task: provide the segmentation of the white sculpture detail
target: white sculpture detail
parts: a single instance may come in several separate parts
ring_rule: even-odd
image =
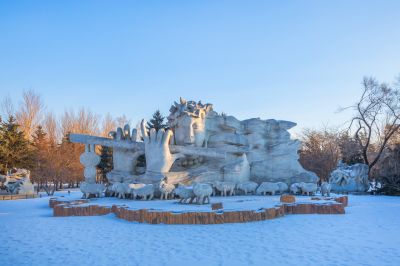
[[[258,186],[259,185],[255,182],[249,181],[248,182],[244,182],[237,184],[237,189],[243,191],[246,196],[249,193],[253,193],[254,195]]]
[[[307,183],[301,182],[299,185],[300,189],[302,193],[302,195],[307,195],[308,197],[311,193],[311,195],[315,195],[316,192],[318,188],[317,184],[313,183]]]
[[[277,182],[277,186],[278,184],[280,194],[282,194],[288,190],[288,188],[289,188],[287,184],[283,182]]]
[[[121,199],[125,199],[127,194],[130,194],[131,192],[131,188],[129,184],[124,183],[120,183],[118,182],[113,184],[113,191],[115,191],[116,197],[120,198]]]
[[[279,191],[279,187],[277,183],[268,182],[264,182],[260,184],[260,185],[257,189],[257,194],[266,195],[266,193],[270,193],[271,195],[275,195],[276,192]]]
[[[152,200],[154,197],[155,188],[153,184],[146,184],[146,185],[142,187],[136,188],[131,189],[133,199],[136,199],[136,197],[141,197],[143,201],[144,200]]]
[[[180,98],[179,103],[175,102],[170,111],[168,118],[169,129],[165,131],[152,129],[148,132],[145,121],[140,122],[140,128],[137,127],[131,131],[129,125],[110,133],[111,139],[75,134],[70,134],[70,141],[86,144],[87,149],[81,160],[85,167],[85,181],[90,184],[95,183],[95,174],[94,167],[97,160],[96,154],[91,154],[95,144],[112,147],[114,168],[107,176],[109,183],[138,183],[153,184],[158,188],[161,180],[166,178],[168,185],[184,184],[226,182],[234,185],[247,182],[261,183],[266,182],[272,183],[281,182],[287,185],[300,182],[315,183],[319,180],[314,173],[304,170],[298,161],[299,141],[291,139],[288,130],[296,125],[292,122],[280,120],[263,120],[256,118],[240,121],[234,117],[216,113],[212,104],[205,104]],[[138,158],[142,155],[146,156],[145,170],[137,166]],[[234,189],[222,189],[223,194],[234,194]],[[286,191],[287,187],[281,185],[281,189],[266,192]]]
[[[85,151],[80,157],[80,161],[83,166],[84,164],[84,173],[85,181],[80,183],[80,189],[83,194],[83,198],[89,198],[91,194],[95,195],[97,197],[102,197],[105,190],[106,189],[104,184],[96,184],[96,179],[97,171],[96,167],[100,162],[100,156],[95,153],[95,145],[87,144],[85,147]]]
[[[19,169],[15,168],[11,170],[5,176],[1,176],[0,179],[7,191],[12,194],[34,194],[34,187],[30,180],[30,171],[25,169]]]
[[[179,203],[192,203],[196,196],[195,195],[193,191],[193,187],[188,187],[181,185],[177,185],[179,186],[175,189],[175,193],[180,199]]]
[[[290,192],[295,195],[301,192],[300,185],[300,183],[294,183],[290,185]]]
[[[102,195],[105,190],[105,185],[103,184],[98,184],[94,183],[81,182],[80,187],[81,190],[83,194],[83,198],[89,198],[92,194],[96,196],[97,197],[102,197]]]
[[[235,194],[235,187],[236,187],[235,183],[229,182],[223,182],[217,181],[213,184],[215,184],[216,191],[217,189],[221,194],[221,196],[231,196]]]
[[[369,171],[368,165],[364,164],[360,164],[360,163],[349,166],[343,162],[339,162],[337,168],[331,173],[329,178],[329,182],[333,191],[342,192],[364,192],[368,189],[369,185],[368,176],[368,169]]]
[[[160,200],[161,199],[162,201],[163,197],[166,201],[170,195],[172,199],[174,196],[175,185],[167,183],[166,179],[165,178],[160,181],[159,187],[161,194]]]
[[[196,198],[198,204],[203,204],[207,202],[210,203],[210,198],[213,191],[211,185],[203,183],[196,183],[193,188],[193,193],[195,194]]]
[[[321,185],[321,195],[324,196],[328,196],[328,197],[330,196],[331,186],[328,182],[323,182]]]

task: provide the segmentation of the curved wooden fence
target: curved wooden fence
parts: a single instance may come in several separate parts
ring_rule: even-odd
[[[333,199],[337,202],[331,203],[283,203],[278,206],[270,208],[262,208],[256,211],[237,211],[211,210],[208,212],[184,212],[160,211],[144,209],[135,210],[125,206],[121,206],[113,205],[112,207],[95,205],[89,205],[89,200],[65,201],[59,200],[55,198],[50,199],[49,204],[53,209],[53,215],[58,217],[63,216],[90,216],[105,215],[113,213],[119,218],[129,221],[142,223],[157,224],[211,224],[234,223],[241,223],[267,220],[276,218],[291,214],[344,214],[348,201],[347,195]],[[312,198],[317,200],[320,198]]]

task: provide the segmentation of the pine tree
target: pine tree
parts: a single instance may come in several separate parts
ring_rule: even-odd
[[[39,125],[35,131],[33,136],[32,137],[32,146],[36,147],[35,148],[43,150],[44,149],[49,145],[47,138],[47,135],[43,129],[42,126]]]
[[[32,176],[33,180],[39,183],[45,180],[49,173],[48,169],[49,163],[49,159],[50,155],[49,150],[50,145],[48,140],[47,135],[41,126],[39,125],[35,131],[32,137],[32,156],[33,160],[32,169]]]
[[[103,183],[108,181],[107,180],[106,174],[112,170],[113,168],[112,152],[112,148],[110,147],[102,146],[100,150],[100,156],[101,160],[98,166],[98,168],[100,171],[100,175],[102,179],[101,182],[102,180]]]
[[[165,122],[164,121],[165,117],[163,116],[159,110],[156,110],[152,117],[153,118],[149,120],[151,121],[147,123],[147,127],[150,129],[153,128],[157,131],[161,129],[167,129],[167,125],[163,123]]]
[[[0,122],[0,167],[3,172],[6,172],[10,169],[14,167],[19,168],[29,168],[31,165],[30,157],[31,159],[31,152],[29,148],[28,141],[24,137],[24,132],[19,129],[19,126],[16,122],[15,118],[11,114],[7,122]]]

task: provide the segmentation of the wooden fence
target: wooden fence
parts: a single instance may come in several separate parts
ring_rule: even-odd
[[[24,194],[18,195],[20,194],[17,194],[13,195],[0,195],[0,200],[12,200],[25,199],[29,199],[35,198],[39,197],[35,194]]]
[[[89,205],[87,200],[71,201],[73,202],[64,201],[54,198],[50,199],[49,204],[53,209],[53,215],[58,217],[73,216],[92,216],[105,215],[113,213],[119,218],[129,221],[153,224],[210,224],[233,223],[240,223],[273,219],[290,214],[344,214],[348,201],[347,196],[343,196],[335,199],[335,203],[284,203],[278,206],[270,208],[265,208],[255,211],[225,211],[222,209],[206,212],[184,212],[156,211],[144,209],[134,210],[124,206],[113,205],[112,207],[108,206]]]

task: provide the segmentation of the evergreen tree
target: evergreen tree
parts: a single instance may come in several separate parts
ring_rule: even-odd
[[[16,122],[15,118],[11,114],[7,122],[0,122],[0,167],[3,172],[6,172],[10,169],[14,167],[21,168],[29,168],[31,164],[30,158],[31,158],[30,154],[31,152],[29,148],[28,141],[24,137],[24,132],[19,129],[19,126]]]
[[[153,128],[157,131],[161,129],[167,129],[167,125],[163,123],[165,118],[158,109],[156,111],[153,115],[151,120],[150,118],[150,122],[147,123],[147,127],[150,129]]]
[[[42,183],[45,180],[49,173],[48,169],[49,163],[49,159],[50,155],[49,150],[50,145],[48,140],[47,135],[41,126],[39,125],[32,136],[32,156],[33,160],[32,167],[32,177],[33,181]]]
[[[43,150],[47,148],[49,144],[47,139],[47,135],[43,129],[42,126],[39,125],[35,131],[33,136],[32,137],[32,146],[33,146],[37,149]]]
[[[106,174],[112,170],[113,168],[112,152],[112,148],[110,147],[102,146],[100,150],[100,156],[101,160],[98,166],[98,168],[100,171],[100,175],[103,183],[108,181],[107,180]]]

